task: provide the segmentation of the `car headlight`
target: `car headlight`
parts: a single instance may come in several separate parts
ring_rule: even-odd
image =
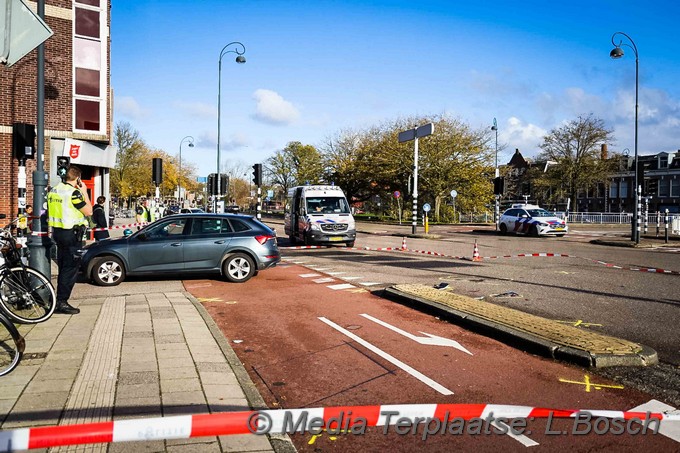
[[[311,225],[311,230],[316,231],[321,231],[321,229],[320,225],[313,223]]]

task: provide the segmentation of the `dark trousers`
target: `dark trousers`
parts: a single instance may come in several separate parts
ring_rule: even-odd
[[[68,301],[76,281],[79,265],[79,258],[76,254],[77,250],[82,247],[82,230],[76,229],[67,230],[58,228],[53,228],[53,238],[57,246],[57,257],[58,273],[56,297],[58,303]]]

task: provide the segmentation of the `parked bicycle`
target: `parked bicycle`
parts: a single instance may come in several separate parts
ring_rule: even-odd
[[[18,220],[15,220],[0,230],[0,308],[12,321],[29,324],[38,323],[46,320],[53,314],[56,307],[56,294],[49,278],[38,271],[27,266],[22,258],[21,246],[12,235],[11,231],[12,225]],[[0,214],[0,219],[5,218],[5,214]]]
[[[0,311],[0,376],[10,373],[19,363],[23,355],[25,347],[25,343],[24,339],[11,321]]]

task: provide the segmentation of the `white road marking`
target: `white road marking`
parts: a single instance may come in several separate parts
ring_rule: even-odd
[[[345,274],[347,272],[327,272],[327,274],[333,276]]]
[[[675,441],[680,443],[680,422],[666,420],[662,420],[659,425],[658,432],[663,435]],[[675,411],[676,408],[654,399],[653,399],[645,403],[629,410],[633,412],[660,412]],[[655,425],[648,425],[651,428]]]
[[[440,384],[402,362],[386,352],[385,352],[358,336],[327,319],[328,318],[320,317],[318,319],[352,339],[363,346],[401,369],[435,390],[445,395],[451,395],[454,393]]]
[[[372,286],[382,284],[378,282],[361,282],[360,284],[364,286]]]
[[[328,277],[324,278],[314,279],[313,282],[318,283],[325,283],[334,282],[335,280],[335,279]]]
[[[499,430],[504,431],[507,435],[521,443],[526,447],[530,447],[539,445],[539,443],[528,437],[522,434],[517,434],[513,433],[510,427],[506,424],[498,420],[494,420],[491,424],[498,428]]]
[[[410,339],[424,345],[443,346],[449,346],[473,356],[473,354],[464,347],[461,344],[454,340],[422,332],[421,333],[427,337],[419,337],[407,332],[379,319],[366,314],[361,314],[360,316],[364,317],[376,323]]]
[[[299,276],[303,278],[320,277],[321,277],[321,274],[313,273],[310,273],[306,274],[300,274]]]
[[[348,277],[342,277],[343,280],[355,280],[363,278],[364,277],[356,276],[350,276]]]
[[[342,290],[346,289],[355,288],[355,286],[350,284],[345,283],[345,284],[330,285],[328,286],[327,287],[334,290]]]

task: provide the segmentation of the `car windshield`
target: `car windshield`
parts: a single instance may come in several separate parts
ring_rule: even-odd
[[[343,197],[309,197],[307,200],[307,211],[311,214],[326,214],[331,213],[335,214],[342,213],[349,213],[349,207],[345,198]]]
[[[553,215],[549,212],[543,209],[529,209],[527,211],[531,217],[552,217]]]

